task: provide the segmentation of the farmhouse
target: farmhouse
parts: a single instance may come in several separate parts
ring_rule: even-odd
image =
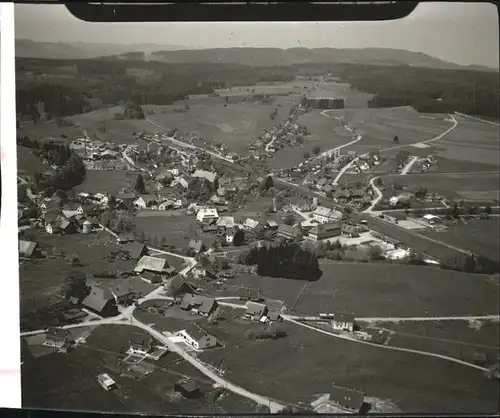
[[[391,222],[397,223],[402,220],[406,220],[406,217],[404,213],[398,212],[384,212],[383,214],[385,219]]]
[[[313,219],[318,222],[321,223],[325,223],[330,222],[336,220],[340,220],[342,217],[342,213],[333,209],[328,208],[323,206],[318,206],[314,212],[313,213]]]
[[[354,314],[339,313],[335,313],[331,322],[332,328],[338,331],[348,331],[353,332],[355,324]]]
[[[242,225],[243,229],[251,231],[256,229],[259,224],[260,223],[256,220],[249,218],[247,218]]]
[[[45,200],[41,203],[39,207],[43,215],[51,211],[53,211],[58,210],[59,206],[57,201],[54,199],[50,199],[52,200]]]
[[[269,220],[266,222],[266,226],[268,229],[275,230],[279,227],[277,226],[279,226],[277,222],[273,220]]]
[[[196,170],[191,177],[196,178],[204,179],[210,182],[210,183],[214,183],[217,177],[217,173],[203,170]]]
[[[224,216],[219,219],[217,223],[217,227],[220,232],[224,232],[228,229],[230,229],[234,228],[235,224],[235,222],[234,217],[230,216]]]
[[[359,231],[357,226],[346,224],[342,224],[341,231],[342,235],[346,236],[350,238],[354,238],[359,237]]]
[[[182,276],[178,275],[168,280],[168,281],[164,286],[167,292],[167,294],[171,294],[175,297],[182,295],[188,294],[193,294],[196,289],[196,287],[189,283],[182,277]]]
[[[45,338],[44,346],[52,347],[58,350],[58,351],[66,353],[70,347],[71,343],[69,337],[68,331],[58,328],[49,328]]]
[[[59,218],[54,221],[50,220],[45,222],[45,229],[47,233],[52,234],[58,233],[67,234],[73,234],[77,232],[77,228],[74,222],[69,220]]]
[[[296,242],[301,241],[303,237],[301,232],[300,229],[296,228],[296,227],[284,224],[280,224],[277,231],[278,236],[280,236],[288,240],[290,240]]]
[[[202,350],[208,348],[214,347],[218,344],[216,338],[212,335],[208,334],[205,330],[195,325],[188,323],[185,329],[178,332],[177,335],[183,338],[184,342],[192,347],[196,350]]]
[[[142,273],[143,271],[155,273],[159,274],[163,273],[168,266],[167,260],[165,259],[148,256],[142,256],[133,271],[137,273]]]
[[[202,240],[198,240],[192,239],[189,243],[189,249],[193,251],[196,254],[198,254],[203,251],[204,247],[203,241]]]
[[[245,316],[246,319],[249,319],[255,321],[261,321],[262,318],[268,313],[268,309],[266,305],[250,301],[248,302],[247,303],[247,308]]]
[[[150,194],[148,195],[144,195],[140,196],[137,200],[134,201],[134,205],[138,208],[144,209],[148,207],[154,206],[157,202],[158,198],[154,195]]]
[[[438,224],[442,222],[442,219],[438,216],[430,214],[427,214],[422,217],[423,221],[424,221],[431,225]]]
[[[133,193],[120,193],[117,198],[117,199],[121,201],[126,208],[131,208],[136,198],[135,194]]]
[[[211,314],[217,309],[218,305],[217,301],[213,298],[209,297],[204,297],[203,301],[199,308],[198,309],[198,313],[202,315],[207,317]]]
[[[190,380],[182,380],[180,381],[175,383],[174,386],[174,390],[180,393],[183,397],[187,399],[191,399],[199,397],[200,395],[199,387],[198,386],[194,381]]]
[[[359,414],[360,413],[364,403],[364,393],[358,391],[337,386],[333,385],[332,390],[330,394],[329,400],[334,403],[341,407],[345,408],[351,412]]]
[[[173,207],[174,203],[175,202],[169,199],[166,199],[159,204],[158,209],[161,210],[167,210]]]
[[[314,227],[310,230],[307,238],[315,242],[319,242],[319,241],[341,235],[341,222],[332,222],[330,223],[326,223],[320,224]]]
[[[19,255],[22,257],[26,257],[30,258],[33,257],[37,257],[41,255],[40,247],[39,243],[35,242],[20,240],[19,241]]]
[[[217,214],[217,209],[213,208],[203,208],[198,211],[198,212],[196,217],[199,222],[204,222],[215,221],[219,219],[218,212]]]
[[[86,308],[104,317],[111,316],[115,316],[117,312],[116,300],[109,290],[96,286],[92,286],[89,294],[82,300],[81,304]]]
[[[122,247],[124,252],[128,253],[131,259],[139,260],[143,256],[148,254],[148,250],[146,246],[143,244],[137,243],[133,242],[135,243],[127,243]]]

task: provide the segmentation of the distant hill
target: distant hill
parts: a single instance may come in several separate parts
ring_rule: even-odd
[[[293,48],[289,49],[269,48],[227,48],[225,49],[187,50],[165,51],[159,51],[151,53],[151,59],[172,63],[216,62],[221,63],[235,63],[244,65],[267,66],[282,65],[326,63],[336,64],[347,63],[366,65],[403,65],[441,69],[463,69],[468,68],[478,70],[498,71],[499,70],[481,66],[463,66],[445,61],[423,53],[404,50],[383,48],[345,49],[323,48]]]
[[[478,71],[499,71],[497,69],[479,65],[471,65],[465,66],[445,61],[423,53],[398,49],[382,48],[347,49],[323,48],[292,48],[288,49],[272,48],[231,48],[209,49],[188,49],[182,46],[168,45],[145,44],[122,45],[107,43],[100,44],[80,43],[57,43],[39,42],[23,39],[16,39],[16,56],[28,58],[75,59],[95,58],[118,59],[141,59],[144,52],[144,59],[154,60],[169,63],[219,63],[258,66],[282,66],[298,64],[340,64],[349,63],[361,65],[399,65],[439,69],[466,69]]]
[[[149,55],[152,51],[163,50],[167,51],[178,49],[185,49],[187,47],[171,45],[145,44],[123,45],[108,43],[99,44],[78,42],[74,43],[54,42],[39,42],[26,39],[16,39],[15,44],[15,51],[16,57],[33,58],[60,59],[77,59],[94,58],[103,56],[118,55],[126,54],[136,52],[143,52]]]

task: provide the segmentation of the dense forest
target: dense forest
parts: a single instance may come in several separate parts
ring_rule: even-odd
[[[278,245],[265,246],[252,248],[249,252],[241,257],[241,260],[244,264],[257,266],[257,273],[262,276],[278,277],[309,281],[316,281],[321,277],[322,273],[320,269],[316,255],[312,252],[307,251],[303,249],[299,245],[285,242]]]
[[[212,94],[215,88],[292,80],[298,75],[313,76],[328,73],[357,89],[375,95],[368,105],[372,107],[413,106],[417,111],[433,113],[445,113],[457,111],[469,114],[498,119],[499,99],[499,81],[497,72],[486,72],[460,69],[456,70],[443,70],[405,66],[346,64],[297,64],[286,66],[247,66],[234,64],[202,63],[163,63],[154,61],[113,59],[55,60],[27,58],[17,58],[16,63],[17,89],[17,108],[20,116],[37,119],[37,103],[42,102],[49,117],[61,117],[90,111],[94,106],[113,105],[121,102],[132,101],[138,104],[168,105],[194,94]]]

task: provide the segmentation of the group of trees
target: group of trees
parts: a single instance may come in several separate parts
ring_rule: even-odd
[[[320,278],[322,273],[320,269],[316,255],[312,252],[302,249],[299,245],[285,242],[278,245],[255,247],[245,254],[240,257],[240,262],[247,265],[256,265],[258,274],[262,276],[279,277],[310,281],[314,281]]]
[[[17,106],[20,113],[34,120],[40,117],[36,105],[40,102],[45,102],[45,111],[49,117],[66,116],[92,111],[94,102],[99,101],[101,105],[112,105],[130,100],[138,105],[148,104],[161,105],[169,105],[190,95],[199,94],[212,94],[214,89],[240,85],[249,85],[264,81],[275,81],[292,80],[297,72],[293,67],[254,67],[231,64],[213,64],[209,63],[185,64],[168,64],[155,61],[133,60],[134,56],[129,56],[124,59],[111,60],[98,58],[78,60],[55,60],[28,58],[16,59],[16,73],[24,76],[19,78],[16,93]],[[49,83],[45,77],[38,77],[36,73],[51,74],[58,71],[60,67],[76,67],[74,77],[70,79],[52,78]],[[154,73],[154,77],[140,79],[128,71],[130,68]]]
[[[31,141],[27,136],[17,139],[18,144],[31,149],[34,155],[41,159],[47,160],[50,165],[57,165],[56,171],[51,176],[45,176],[41,173],[37,172],[34,173],[34,179],[36,188],[41,191],[49,190],[51,195],[57,190],[67,191],[84,181],[86,173],[86,169],[81,157],[71,151],[69,147],[65,144],[57,141],[47,141],[39,142],[35,140]]]
[[[441,266],[442,268],[447,269],[461,271],[469,273],[490,274],[498,273],[500,269],[499,263],[492,260],[486,257],[478,255],[458,253],[457,254],[442,261]]]

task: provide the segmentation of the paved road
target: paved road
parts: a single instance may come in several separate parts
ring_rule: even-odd
[[[348,337],[341,335],[311,326],[295,320],[289,316],[285,315],[282,315],[283,319],[287,321],[310,329],[333,337],[371,346],[389,350],[406,352],[416,354],[437,358],[453,362],[479,370],[485,373],[488,369],[477,365],[460,360],[456,358],[438,354],[434,353],[417,350],[408,349],[399,347],[384,345],[377,344]]]
[[[413,156],[401,171],[400,175],[407,175],[408,173],[411,169],[418,159],[418,157],[417,156]]]
[[[442,133],[433,138],[429,140],[417,142],[409,144],[403,144],[395,146],[390,147],[380,150],[380,152],[383,152],[396,149],[407,147],[418,144],[424,144],[431,143],[433,142],[441,139],[453,130],[455,129],[458,124],[458,122],[453,115],[449,114],[449,115],[452,120],[453,125],[448,129]]]
[[[359,159],[359,157],[356,157],[352,160],[342,168],[332,183],[335,185],[338,184],[339,181],[346,171],[350,169]]]
[[[372,323],[389,322],[395,323],[404,322],[423,322],[446,321],[483,321],[487,320],[492,321],[500,321],[500,315],[485,315],[481,316],[449,316],[433,317],[429,316],[423,317],[356,317],[356,321]],[[325,319],[318,316],[296,315],[287,315],[291,319],[297,320],[316,321],[323,319]]]
[[[375,181],[381,176],[377,176],[370,179],[370,185],[375,192],[376,196],[372,201],[370,205],[364,212],[365,213],[369,213],[373,212],[373,208],[378,204],[383,197],[383,193],[381,191],[375,184]]]
[[[481,122],[493,125],[498,127],[500,124],[495,122],[486,120],[472,116],[468,115],[458,112],[455,111],[454,114],[467,118]]]
[[[180,146],[193,149],[194,150],[198,150],[203,151],[212,156],[230,163],[234,164],[233,160],[223,156],[219,154],[191,144],[178,140],[172,137],[169,137],[168,140],[169,141]],[[156,127],[157,127],[163,130],[169,129],[167,128],[151,120],[152,119],[145,118],[146,122],[147,121]]]

